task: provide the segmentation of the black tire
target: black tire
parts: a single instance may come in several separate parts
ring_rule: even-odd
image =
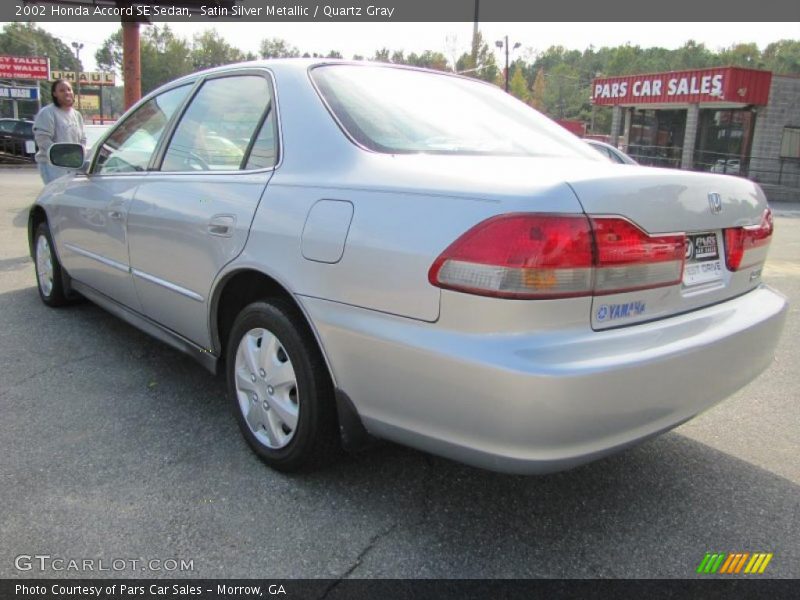
[[[333,386],[326,366],[313,336],[296,308],[282,299],[270,299],[265,301],[252,303],[243,309],[234,321],[228,342],[226,356],[226,373],[229,401],[241,431],[253,451],[269,466],[282,472],[293,472],[321,466],[339,453],[340,446]],[[240,389],[236,387],[237,356],[244,336],[250,332],[252,341],[256,341],[260,357],[262,340],[271,339],[269,335],[258,336],[253,334],[254,330],[264,330],[277,339],[277,359],[286,358],[296,381],[294,392],[296,414],[296,424],[293,429],[280,420],[275,404],[266,409],[268,402],[278,402],[278,389],[268,386],[270,374],[254,373],[249,363],[239,360]],[[289,441],[278,447],[270,447],[269,443],[277,443],[269,435],[270,430],[273,436],[290,435]],[[258,379],[252,384],[253,392],[248,392],[241,377]],[[266,421],[270,415],[281,428],[276,434]],[[246,412],[257,411],[251,420],[255,425],[249,425]],[[291,399],[291,392],[286,392],[286,397]],[[246,343],[241,349],[245,353]],[[291,388],[291,384],[281,389]]]
[[[36,229],[33,242],[34,256],[33,256],[36,273],[37,287],[41,300],[50,307],[59,307],[68,303],[64,284],[66,275],[58,260],[47,222],[41,222]],[[40,265],[40,258],[46,264],[47,260],[44,254],[40,257],[41,248],[40,237],[46,242],[46,247],[49,252],[50,277],[43,276],[40,270],[44,265]],[[43,279],[51,282],[50,290],[46,289]]]

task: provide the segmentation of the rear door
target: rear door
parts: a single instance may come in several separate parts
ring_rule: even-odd
[[[265,70],[239,71],[207,77],[195,92],[158,159],[161,168],[150,173],[138,189],[129,211],[128,226],[130,261],[136,289],[141,299],[143,312],[151,318],[197,344],[207,347],[210,343],[207,314],[212,282],[223,266],[235,258],[243,249],[255,211],[273,171],[277,156],[277,130],[271,77]]]

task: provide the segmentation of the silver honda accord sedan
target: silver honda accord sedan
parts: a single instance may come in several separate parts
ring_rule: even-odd
[[[310,467],[374,438],[383,438],[488,469],[531,474],[567,468],[593,460],[679,425],[744,386],[769,366],[788,309],[784,297],[760,282],[774,223],[762,190],[749,180],[716,174],[616,166],[542,115],[493,86],[453,75],[388,65],[312,60],[277,60],[226,66],[178,79],[142,99],[101,138],[88,157],[79,145],[54,145],[51,162],[76,170],[46,186],[30,212],[29,235],[41,299],[49,306],[63,305],[80,295],[191,356],[212,372],[225,372],[230,404],[247,443],[269,465],[284,472]]]

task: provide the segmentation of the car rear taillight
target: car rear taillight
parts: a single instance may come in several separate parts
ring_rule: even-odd
[[[727,229],[724,231],[726,264],[730,271],[735,271],[752,266],[757,263],[748,255],[748,251],[769,244],[773,231],[773,219],[771,211],[768,207],[762,215],[761,222],[757,225]]]
[[[494,217],[480,223],[461,236],[438,257],[429,270],[429,282],[438,287],[487,296],[524,299],[545,299],[608,294],[676,284],[681,281],[685,254],[685,234],[652,237],[627,220],[616,217],[587,217],[583,215],[556,215],[510,214]]]
[[[594,292],[596,296],[673,285],[678,283],[682,280],[686,243],[686,237],[683,233],[665,236],[651,236],[629,221],[615,217],[592,217],[591,221],[597,248],[597,254]]]
[[[459,238],[440,255],[429,270],[429,282],[439,287],[483,295],[512,298],[559,298],[591,294],[593,253],[591,231],[588,219],[584,216],[510,214],[492,218],[478,224]]]

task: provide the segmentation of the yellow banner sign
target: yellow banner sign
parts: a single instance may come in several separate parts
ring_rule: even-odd
[[[50,71],[50,81],[63,79],[73,84],[78,83],[89,86],[115,86],[115,74],[112,72],[83,72],[77,73],[73,71]]]
[[[74,107],[82,111],[89,110],[99,111],[100,105],[99,96],[95,95],[85,95],[81,94],[81,95],[75,97]]]

